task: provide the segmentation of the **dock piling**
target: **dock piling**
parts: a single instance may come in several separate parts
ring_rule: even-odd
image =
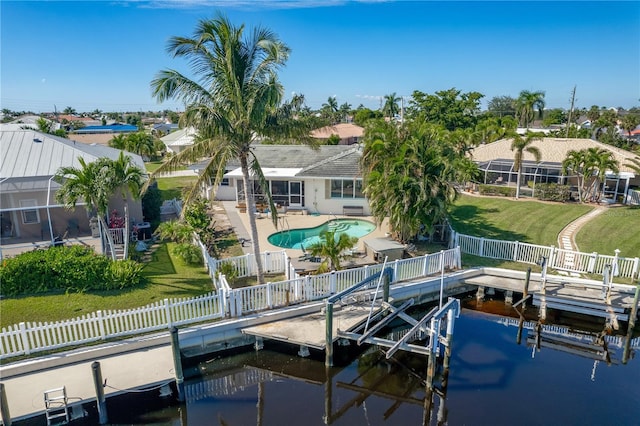
[[[333,318],[333,303],[327,301],[326,304],[326,350],[326,355],[325,364],[328,368],[333,366],[333,336],[332,332],[333,324],[332,326]]]
[[[98,415],[99,418],[98,421],[100,425],[108,423],[108,416],[104,391],[104,387],[101,370],[100,363],[96,361],[91,364],[92,372],[96,394]]]
[[[11,426],[12,422],[8,405],[5,388],[3,383],[0,383],[0,411],[2,422],[4,426]]]
[[[178,401],[184,401],[184,378],[183,374],[179,341],[178,330],[175,326],[170,329],[171,339],[171,344],[174,364],[174,368],[176,379],[176,385],[178,392]]]

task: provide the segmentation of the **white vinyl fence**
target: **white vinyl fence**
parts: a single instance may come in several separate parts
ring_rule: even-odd
[[[245,314],[322,299],[348,288],[381,270],[383,265],[379,264],[355,269],[336,271],[325,274],[301,277],[294,276],[290,280],[236,289],[230,289],[223,274],[217,277],[217,291],[195,298],[169,299],[135,309],[116,311],[100,311],[73,319],[48,323],[35,323],[27,322],[3,328],[0,334],[0,359],[29,354],[171,328],[175,326],[228,317],[239,317]],[[393,269],[392,283],[412,279],[418,279],[444,270],[460,268],[460,250],[456,248],[416,258],[394,261],[387,265]],[[285,272],[289,270],[285,252],[263,253],[263,260],[272,272]],[[235,258],[236,267],[252,271],[253,259],[251,255]],[[205,262],[211,275],[215,276],[216,261],[205,255]]]
[[[620,257],[618,251],[613,256],[594,253],[586,253],[562,249],[551,246],[544,246],[518,242],[488,239],[461,234],[452,231],[452,245],[460,247],[461,253],[490,258],[532,264],[540,264],[542,257],[546,258],[548,267],[556,270],[579,273],[586,273],[603,275],[606,267],[610,267],[615,276],[626,277],[632,280],[639,277],[640,271],[640,261],[638,257],[632,258]]]

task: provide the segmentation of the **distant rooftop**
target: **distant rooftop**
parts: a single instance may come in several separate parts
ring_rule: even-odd
[[[113,133],[134,132],[138,131],[138,127],[133,125],[125,124],[110,124],[112,125],[96,126],[86,126],[80,129],[75,130],[75,133],[81,134],[84,133]]]

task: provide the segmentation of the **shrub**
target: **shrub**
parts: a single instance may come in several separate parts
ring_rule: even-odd
[[[143,265],[131,260],[122,260],[124,261],[111,262],[105,272],[105,281],[104,290],[118,290],[127,288],[140,286],[146,282],[146,280],[142,273]]]
[[[564,202],[570,199],[570,186],[566,185],[562,185],[554,183],[542,183],[536,185],[535,190],[535,197],[541,200]]]
[[[185,243],[180,243],[182,244],[177,244],[173,251],[173,254],[182,259],[185,263],[190,264],[195,264],[202,263],[202,256],[201,252],[199,248],[191,244]]]
[[[57,247],[45,250],[39,250],[23,253],[13,258],[4,260],[0,269],[0,281],[2,285],[2,295],[7,296],[14,296],[28,294],[40,294],[54,291],[77,292],[112,289],[114,277],[111,270],[113,262],[105,256],[97,255],[91,248],[76,245],[68,247]],[[137,275],[129,273],[127,280],[118,284],[121,288],[140,284],[140,271]]]
[[[234,263],[228,262],[225,262],[218,264],[218,267],[216,271],[216,277],[219,277],[219,275],[224,275],[228,283],[231,284],[238,276],[238,271]]]
[[[501,186],[481,184],[479,186],[479,193],[482,195],[498,195],[510,197],[515,197],[516,193],[516,188],[507,186]]]

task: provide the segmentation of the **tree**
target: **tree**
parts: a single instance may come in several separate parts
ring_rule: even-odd
[[[448,208],[456,196],[455,182],[459,181],[469,174],[469,168],[461,166],[467,162],[472,163],[470,159],[461,155],[448,140],[447,131],[438,126],[424,122],[410,121],[398,125],[380,120],[369,122],[363,140],[364,146],[361,161],[365,194],[368,198],[373,216],[378,224],[388,217],[390,225],[395,237],[405,243],[421,232],[432,232],[434,225],[445,219]]]
[[[593,170],[594,178],[591,186],[592,199],[598,203],[604,194],[606,183],[606,172],[611,171],[615,173],[619,173],[619,164],[611,151],[603,148],[588,148],[586,151],[586,160],[588,167]]]
[[[63,110],[63,114],[68,115],[76,115],[77,113],[77,111],[73,108],[69,106],[68,106]]]
[[[509,96],[495,96],[488,102],[487,107],[488,111],[498,117],[509,116],[516,116],[516,100]]]
[[[307,248],[312,256],[317,256],[323,259],[318,271],[323,272],[341,269],[341,260],[349,256],[343,252],[352,248],[358,241],[358,237],[352,237],[345,233],[336,233],[338,232],[329,230],[321,232],[319,236],[320,241],[312,245]]]
[[[393,119],[399,112],[398,102],[402,99],[397,96],[395,92],[384,96],[384,105],[382,111],[383,115],[389,119]]]
[[[579,202],[582,203],[583,199],[583,191],[586,161],[585,150],[578,151],[572,150],[567,153],[567,155],[562,163],[562,172],[565,176],[570,172],[575,173],[577,180],[578,194]]]
[[[636,174],[640,176],[640,157],[636,157],[628,161],[630,162],[625,164],[625,165],[633,170]]]
[[[537,91],[533,92],[524,90],[521,91],[517,100],[516,101],[516,107],[518,122],[524,126],[522,127],[528,128],[530,123],[535,119],[535,110],[537,107],[539,117],[542,118],[545,104],[544,98],[545,94],[543,91]]]
[[[233,159],[239,159],[243,177],[243,188],[251,188],[254,184],[250,177],[258,182],[270,205],[273,223],[277,226],[277,213],[270,194],[267,181],[251,148],[251,143],[255,135],[280,133],[284,136],[308,141],[311,129],[306,122],[289,120],[286,126],[281,126],[277,115],[283,95],[283,88],[277,78],[277,70],[284,65],[289,55],[289,48],[270,30],[259,27],[245,37],[245,25],[235,26],[225,17],[219,14],[214,19],[198,21],[192,38],[175,36],[169,40],[167,50],[175,56],[188,60],[197,79],[192,79],[175,70],[169,69],[159,72],[151,83],[153,95],[161,102],[172,98],[181,100],[187,106],[181,118],[183,127],[192,126],[197,130],[197,136],[193,144],[164,163],[155,173],[174,170],[182,164],[200,161],[204,156],[208,159],[204,170],[187,196],[185,202],[189,203],[204,182],[212,181],[214,187],[218,187],[222,180],[227,162]],[[264,275],[254,212],[255,202],[251,191],[245,191],[250,230],[257,270],[258,283],[264,283]]]
[[[407,115],[411,118],[420,120],[439,125],[450,131],[460,128],[473,128],[477,122],[477,116],[480,111],[480,101],[484,95],[477,92],[461,93],[460,90],[453,88],[448,90],[436,92],[434,96],[418,91],[414,91],[410,101]]]
[[[339,116],[339,109],[337,99],[336,97],[329,97],[326,103],[322,103],[320,112],[323,118],[327,120],[332,124],[336,124],[340,121]]]
[[[632,114],[626,114],[622,119],[621,127],[626,131],[627,131],[629,136],[631,136],[631,131],[633,131],[640,123],[640,115]]]
[[[136,197],[142,184],[140,180],[143,172],[137,167],[132,164],[130,158],[121,153],[117,161],[104,157],[88,164],[82,157],[77,158],[81,168],[69,166],[60,168],[54,176],[54,180],[61,185],[56,194],[57,201],[72,210],[81,199],[86,203],[90,214],[95,214],[103,229],[107,229],[106,218],[109,200],[117,190],[121,190],[124,196],[127,190],[131,191],[132,196]],[[110,244],[112,258],[115,259],[115,250],[111,235],[107,232],[107,238]]]
[[[536,147],[532,146],[533,143],[538,140],[542,140],[543,134],[531,132],[527,132],[524,138],[520,135],[514,132],[511,136],[512,139],[511,150],[515,152],[513,169],[517,172],[516,193],[515,198],[518,199],[520,190],[522,170],[524,152],[528,152],[534,156],[536,162],[540,162],[541,158],[540,150]]]
[[[543,122],[543,126],[548,127],[553,124],[561,124],[566,123],[569,125],[567,122],[568,117],[566,112],[560,108],[556,108],[548,111],[544,114]]]

